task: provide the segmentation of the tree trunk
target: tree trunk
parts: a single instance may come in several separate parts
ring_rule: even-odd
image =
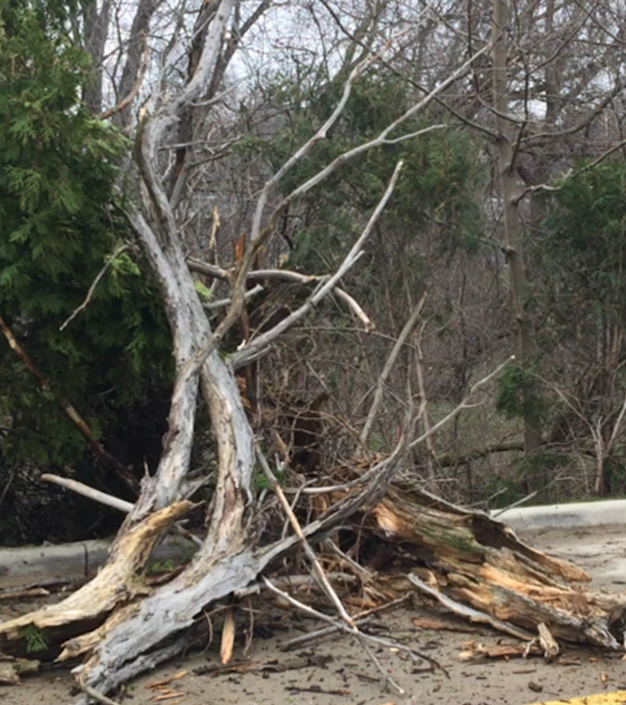
[[[127,52],[121,79],[117,89],[117,99],[118,103],[131,94],[140,74],[141,60],[147,35],[152,17],[161,0],[139,0],[133,21],[127,48]],[[131,104],[114,114],[113,122],[121,127],[127,126],[131,120]]]
[[[507,37],[510,30],[509,6],[507,0],[494,0],[493,11],[493,47],[492,51],[494,104],[497,139],[496,143],[501,191],[504,207],[504,225],[506,252],[510,271],[512,292],[519,339],[520,365],[524,371],[530,370],[536,361],[536,349],[533,326],[528,310],[528,287],[521,232],[521,222],[518,203],[520,194],[517,181],[515,162],[516,158],[515,142],[517,136],[514,124],[509,118],[508,49]],[[541,436],[532,412],[532,386],[524,388],[524,442],[526,458],[531,458],[541,444]]]
[[[97,0],[88,0],[84,7],[85,36],[84,41],[86,51],[91,55],[93,62],[93,68],[91,80],[84,97],[85,103],[89,111],[95,115],[101,114],[102,109],[102,85],[103,69],[102,64],[106,42],[108,34],[111,5],[111,0],[104,0],[99,12]]]

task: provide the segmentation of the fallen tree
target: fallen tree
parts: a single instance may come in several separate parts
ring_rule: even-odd
[[[333,274],[323,278],[305,302],[267,331],[247,340],[229,357],[222,356],[220,346],[245,309],[245,284],[256,256],[271,237],[285,208],[351,159],[370,150],[446,127],[441,124],[395,136],[393,132],[424,109],[442,90],[467,73],[473,62],[491,48],[486,44],[436,88],[373,139],[340,155],[278,202],[268,216],[266,207],[279,181],[325,137],[344,109],[353,85],[377,58],[367,58],[350,73],[339,101],[327,121],[266,183],[258,199],[248,246],[229,275],[232,287],[230,303],[218,326],[212,330],[196,291],[179,235],[179,225],[159,168],[158,152],[172,127],[200,100],[213,79],[234,0],[215,2],[195,72],[187,85],[152,113],[144,111],[135,140],[135,162],[141,182],[136,207],[127,216],[142,244],[160,288],[173,338],[176,378],[162,456],[156,474],[143,478],[140,495],[129,513],[99,574],[61,603],[0,624],[0,651],[20,655],[33,628],[44,635],[51,659],[83,662],[75,670],[86,699],[99,698],[139,673],[184,650],[190,631],[204,607],[241,591],[259,579],[272,590],[269,569],[298,549],[304,550],[317,581],[337,611],[341,628],[368,642],[326,578],[321,556],[312,549],[352,523],[365,527],[372,539],[397,544],[413,558],[413,566],[394,576],[387,588],[396,592],[418,587],[460,612],[471,607],[468,618],[482,620],[523,638],[533,638],[541,624],[557,637],[618,650],[620,643],[610,629],[611,600],[581,593],[567,585],[567,581],[588,579],[584,572],[523,545],[507,528],[480,513],[461,510],[414,488],[409,491],[392,483],[409,463],[409,450],[424,441],[468,406],[471,397],[499,371],[476,383],[464,402],[420,437],[414,437],[415,423],[423,409],[408,418],[394,453],[363,465],[348,463],[348,474],[328,487],[310,487],[296,493],[309,501],[315,518],[302,525],[287,501],[281,503],[293,530],[281,539],[262,531],[252,477],[259,461],[278,497],[285,496],[257,446],[235,372],[266,354],[278,337],[299,321],[336,287],[358,258],[394,188],[401,167],[399,163],[360,237]],[[156,541],[195,506],[189,498],[195,488],[188,475],[199,391],[208,409],[217,447],[217,478],[207,515],[207,533],[192,561],[168,582],[154,587],[145,579],[145,567]],[[335,541],[333,545],[346,565],[352,560]]]
[[[391,455],[369,463],[356,461],[335,474],[335,485],[299,488],[300,501],[315,518],[302,528],[284,500],[283,507],[296,531],[285,538],[262,546],[263,537],[250,531],[248,541],[215,556],[207,555],[205,543],[189,566],[168,582],[156,588],[148,584],[143,569],[157,537],[192,505],[185,500],[151,513],[144,521],[119,536],[107,564],[97,578],[60,603],[0,625],[0,651],[23,657],[29,628],[42,631],[51,647],[46,656],[68,662],[84,656],[87,661],[76,669],[81,686],[91,695],[111,691],[136,674],[180,652],[187,645],[190,631],[205,606],[230,595],[250,594],[249,586],[264,576],[261,584],[349,633],[361,633],[351,618],[335,620],[298,602],[267,580],[281,559],[304,547],[309,551],[316,581],[323,588],[325,571],[318,565],[333,562],[344,574],[354,572],[357,583],[381,602],[397,599],[417,589],[464,618],[490,626],[531,643],[540,639],[544,654],[553,656],[555,639],[596,645],[613,650],[623,649],[623,629],[618,602],[611,596],[585,592],[569,583],[589,581],[588,573],[562,560],[551,557],[521,542],[510,528],[483,513],[459,508],[396,478],[407,457],[406,437]],[[364,560],[375,546],[384,546],[391,569],[378,573]],[[258,456],[279,496],[285,497],[263,456]],[[469,394],[474,394],[487,380],[481,380]],[[336,598],[335,590],[329,586],[328,593]],[[312,544],[321,548],[313,555]]]

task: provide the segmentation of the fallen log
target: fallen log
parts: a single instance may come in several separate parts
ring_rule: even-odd
[[[377,531],[383,532],[387,540],[400,545],[427,569],[428,583],[409,570],[408,581],[437,599],[450,609],[473,621],[481,614],[495,628],[523,638],[536,636],[539,625],[545,624],[554,637],[576,643],[586,643],[616,650],[623,648],[624,634],[616,609],[617,597],[588,592],[570,584],[589,582],[591,578],[587,572],[568,562],[548,555],[522,542],[511,528],[481,512],[466,510],[447,503],[418,488],[402,491],[393,487],[363,522]]]

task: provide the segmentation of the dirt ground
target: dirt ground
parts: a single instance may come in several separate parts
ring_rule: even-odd
[[[161,701],[167,705],[292,705],[402,705],[513,705],[558,700],[605,691],[626,690],[626,662],[621,655],[606,656],[588,649],[565,649],[557,661],[547,665],[541,658],[513,659],[506,661],[463,662],[458,658],[465,642],[473,641],[483,644],[516,643],[508,637],[457,622],[459,632],[418,628],[412,623],[415,615],[444,616],[431,610],[401,608],[377,620],[373,626],[380,635],[388,634],[433,660],[442,668],[433,668],[426,658],[413,662],[407,654],[380,646],[375,653],[393,678],[407,691],[405,696],[383,692],[376,670],[358,643],[348,638],[318,640],[286,653],[279,648],[286,640],[319,627],[304,616],[277,610],[257,616],[251,647],[245,656],[239,644],[234,665],[247,672],[222,671],[216,647],[179,659],[129,684],[116,700],[127,705],[146,705]],[[596,527],[578,530],[548,530],[527,538],[529,542],[554,554],[569,558],[593,573],[592,587],[621,594],[626,588],[626,527]],[[0,704],[23,705],[73,703],[76,698],[71,674],[59,668],[25,679],[19,687],[0,686]],[[24,611],[28,605],[0,604],[0,620]]]

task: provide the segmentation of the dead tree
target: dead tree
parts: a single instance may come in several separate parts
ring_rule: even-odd
[[[246,587],[277,559],[303,545],[315,566],[309,542],[327,537],[338,524],[360,511],[374,518],[374,528],[416,543],[421,513],[416,503],[409,514],[385,503],[387,491],[410,448],[423,441],[467,406],[465,402],[420,438],[410,438],[411,422],[392,455],[377,460],[367,471],[324,494],[329,502],[317,520],[302,528],[292,521],[294,534],[259,548],[250,532],[253,491],[252,480],[258,453],[236,380],[236,369],[265,354],[273,342],[333,290],[358,258],[394,187],[401,165],[395,171],[370,220],[338,269],[323,281],[300,307],[226,359],[219,352],[220,343],[231,326],[240,318],[245,292],[245,283],[256,252],[271,237],[281,211],[357,154],[444,127],[439,124],[398,138],[392,132],[424,108],[449,85],[467,73],[473,61],[490,50],[488,44],[372,140],[343,154],[281,200],[269,216],[266,212],[269,200],[281,178],[324,138],[345,107],[353,84],[377,57],[370,57],[355,66],[345,83],[342,96],[327,122],[268,180],[259,197],[249,247],[231,276],[233,298],[219,326],[212,331],[196,291],[179,237],[179,227],[158,166],[157,152],[166,136],[212,82],[235,0],[221,0],[214,8],[194,75],[183,88],[152,113],[144,111],[136,137],[135,160],[139,179],[140,206],[128,215],[148,258],[163,299],[173,339],[176,375],[162,457],[155,475],[143,478],[140,496],[125,521],[111,549],[107,564],[93,580],[58,605],[0,624],[0,651],[19,652],[30,627],[45,631],[60,660],[85,659],[76,670],[79,682],[87,694],[110,692],[130,678],[183,650],[195,619],[205,606]],[[187,480],[199,391],[209,410],[217,447],[218,469],[216,485],[208,512],[208,529],[201,548],[181,573],[159,588],[148,587],[142,573],[156,540],[192,508]],[[549,561],[519,548],[520,544],[485,517],[459,527],[458,510],[442,508],[430,497],[426,503],[436,503],[435,515],[427,511],[422,536],[428,536],[430,551],[456,563],[461,576],[467,560],[472,568],[481,563],[477,556],[502,556],[502,549],[519,552],[520,580],[546,572],[545,584],[554,585],[553,573],[572,578],[560,561]],[[593,641],[612,648],[619,646],[601,617]],[[465,552],[471,536],[478,546],[488,539],[488,550]],[[471,601],[471,589],[458,584],[455,589]],[[357,628],[335,602],[349,629]],[[520,618],[533,623],[521,607]],[[492,374],[471,389],[475,392]],[[499,569],[507,572],[501,559]]]

